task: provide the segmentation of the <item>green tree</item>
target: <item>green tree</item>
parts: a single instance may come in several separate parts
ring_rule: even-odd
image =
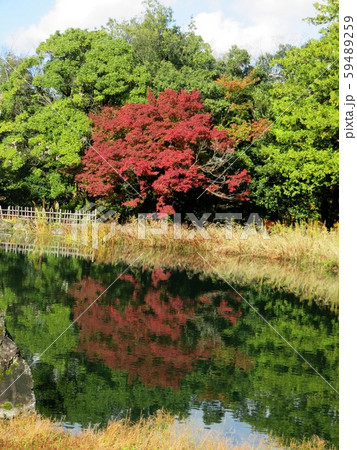
[[[156,0],[150,0],[145,2],[146,8],[143,18],[134,18],[127,22],[119,23],[112,19],[108,22],[108,29],[114,37],[122,38],[133,46],[134,56],[136,63],[145,65],[151,76],[155,76],[155,73],[162,61],[167,61],[173,64],[175,68],[179,69],[185,66],[196,68],[201,68],[212,69],[215,64],[215,60],[212,54],[210,46],[194,33],[194,25],[192,24],[187,32],[182,31],[181,28],[174,23],[173,10],[162,5]]]
[[[2,167],[8,174],[5,193],[18,203],[23,203],[23,199],[29,199],[37,203],[68,198],[75,194],[75,186],[73,182],[73,170],[80,162],[80,154],[84,144],[83,137],[90,138],[89,130],[90,122],[86,114],[73,106],[69,99],[61,99],[40,108],[32,115],[27,111],[17,115],[14,120],[0,123],[0,131],[3,135],[0,145],[0,157],[3,161]]]
[[[13,70],[17,70],[16,69],[21,63],[23,59],[9,51],[6,51],[2,53],[4,54],[0,54],[0,86],[7,81],[8,81]],[[0,98],[1,96],[1,88],[0,90]]]
[[[291,48],[283,58],[271,62],[281,66],[281,74],[270,90],[271,108],[275,122],[269,137],[262,146],[255,151],[256,169],[252,184],[253,198],[273,219],[285,219],[289,220],[310,218],[326,221],[330,226],[337,218],[338,183],[338,27],[336,9],[338,2],[334,0],[328,0],[327,4],[316,6],[322,13],[310,21],[314,23],[324,23],[328,26],[321,31],[322,37],[318,40],[311,40],[301,48]]]
[[[243,77],[247,75],[252,68],[250,59],[251,59],[249,54],[247,50],[238,48],[239,46],[233,45],[230,49],[224,61],[225,65],[225,71],[230,75],[236,77]]]
[[[91,31],[76,29],[69,29],[63,33],[57,32],[38,47],[37,52],[41,59],[42,73],[37,74],[34,79],[34,85],[43,90],[52,98],[61,97],[71,98],[72,102],[83,111],[88,112],[103,105],[121,105],[128,101],[139,101],[145,99],[148,76],[143,67],[135,63],[132,46],[122,39],[115,38],[104,31]]]
[[[172,9],[164,6],[155,0],[145,1],[146,9],[142,18],[135,18],[127,22],[119,23],[111,19],[106,27],[115,38],[122,38],[133,46],[133,54],[135,62],[139,65],[143,65],[150,74],[148,85],[156,94],[169,88],[178,91],[182,89],[191,90],[199,90],[203,97],[217,97],[220,91],[214,82],[219,73],[219,65],[213,56],[210,46],[199,36],[195,34],[195,28],[193,22],[187,31],[183,31],[179,26],[175,25]]]
[[[93,111],[105,104],[121,105],[128,101],[137,102],[145,98],[148,75],[144,67],[135,65],[132,46],[122,39],[115,39],[104,31],[90,31],[75,29],[69,29],[63,33],[57,32],[38,47],[37,56],[26,58],[18,64],[16,70],[6,70],[1,66],[0,72],[3,82],[0,86],[0,172],[1,176],[0,195],[7,203],[37,203],[52,203],[56,201],[74,205],[76,201],[76,186],[74,182],[74,173],[80,162],[80,158],[90,139],[90,121],[87,116],[89,111]]]

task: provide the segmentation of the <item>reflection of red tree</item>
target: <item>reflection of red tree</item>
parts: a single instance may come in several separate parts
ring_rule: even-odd
[[[152,283],[155,288],[157,287],[160,281],[166,281],[170,278],[171,274],[168,272],[164,273],[161,268],[155,268],[152,273]]]
[[[228,305],[227,301],[223,300],[222,300],[219,307],[217,307],[217,312],[223,317],[227,319],[233,324],[237,323],[236,322],[237,316],[241,317],[241,310],[238,311],[237,315],[233,315],[232,312],[232,308]]]
[[[199,310],[213,303],[213,298],[209,296],[192,299],[184,299],[166,294],[164,285],[158,284],[171,276],[160,269],[155,269],[152,274],[152,285],[146,292],[140,305],[134,303],[137,296],[133,295],[133,301],[120,312],[114,304],[104,305],[97,302],[78,320],[81,328],[80,341],[80,350],[85,351],[90,358],[102,358],[109,367],[128,371],[130,382],[137,377],[148,386],[158,385],[164,387],[178,388],[180,379],[189,371],[193,371],[193,364],[199,359],[206,359],[210,357],[213,348],[219,345],[219,338],[212,336],[204,339],[199,337],[194,344],[186,346],[183,339],[185,326],[190,318],[192,321]],[[95,280],[88,278],[72,287],[71,293],[77,300],[73,310],[76,319],[104,288]],[[224,299],[215,311],[222,317],[234,324],[241,311],[234,311]],[[134,285],[135,293],[140,288],[136,280],[130,275],[124,279]],[[120,304],[118,299],[115,304]]]

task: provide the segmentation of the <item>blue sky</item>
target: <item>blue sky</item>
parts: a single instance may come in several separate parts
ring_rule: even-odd
[[[0,0],[0,41],[2,45],[7,36],[19,28],[24,27],[39,20],[54,4],[56,0],[37,0],[33,1],[19,0]]]
[[[210,44],[217,55],[222,55],[234,44],[247,49],[254,57],[267,51],[274,51],[280,43],[291,43],[299,45],[311,38],[318,36],[317,28],[302,21],[304,17],[314,15],[313,0],[169,0],[162,0],[162,3],[173,8],[177,24],[184,27],[194,18],[198,32]],[[69,27],[94,28],[105,24],[110,17],[120,20],[130,18],[144,10],[140,0],[66,0],[0,0],[0,49],[12,49],[15,53],[28,54],[33,53],[39,42],[47,37],[58,29],[62,31]]]

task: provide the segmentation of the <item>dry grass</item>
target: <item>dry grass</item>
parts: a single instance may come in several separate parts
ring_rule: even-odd
[[[305,267],[322,266],[327,270],[337,273],[338,267],[338,228],[329,231],[325,226],[316,222],[308,224],[297,224],[293,226],[287,226],[278,223],[269,229],[269,239],[264,239],[262,235],[252,230],[252,234],[246,235],[243,228],[238,225],[233,228],[233,239],[226,239],[225,228],[219,225],[211,224],[205,228],[210,239],[205,239],[197,232],[193,239],[189,238],[192,228],[182,227],[182,239],[174,239],[173,226],[169,227],[168,233],[164,235],[152,234],[148,230],[145,239],[138,239],[138,229],[136,219],[129,223],[121,226],[117,225],[114,241],[119,244],[129,244],[133,247],[140,249],[150,248],[163,250],[178,254],[187,254],[193,251],[217,254],[221,256],[231,257],[250,258],[293,263]],[[103,236],[109,232],[109,225],[101,224],[100,235]],[[247,239],[242,239],[245,235]]]
[[[150,233],[150,227],[156,225],[155,221],[148,225],[145,239],[138,239],[138,224],[135,218],[124,225],[100,223],[96,225],[90,224],[86,227],[77,226],[77,239],[91,247],[93,241],[92,237],[96,234],[101,252],[111,248],[113,244],[129,244],[132,248],[145,249],[149,248],[161,249],[179,254],[187,254],[193,251],[210,252],[225,256],[243,257],[293,263],[305,267],[322,266],[333,272],[337,272],[338,266],[338,226],[330,231],[322,224],[318,222],[305,223],[288,226],[277,223],[269,228],[269,234],[267,240],[252,228],[248,234],[241,225],[233,225],[233,239],[227,239],[225,227],[217,224],[209,224],[205,229],[209,238],[205,239],[197,232],[192,234],[194,227],[182,226],[180,239],[174,238],[173,226],[169,226],[167,234],[154,234]],[[27,233],[44,238],[51,238],[60,228],[62,236],[68,241],[73,240],[73,227],[69,225],[52,225],[41,219],[28,225]],[[115,235],[106,245],[101,239],[112,231]]]
[[[129,450],[183,450],[187,449],[216,450],[236,449],[240,450],[254,448],[249,444],[234,445],[227,440],[215,438],[213,434],[207,434],[199,439],[189,427],[175,427],[173,417],[160,411],[156,416],[145,420],[141,420],[134,425],[125,420],[110,423],[104,430],[96,431],[90,428],[75,435],[66,432],[57,424],[48,419],[35,415],[25,415],[6,420],[0,420],[0,448],[13,450],[20,449],[81,449],[112,450],[116,449]],[[298,450],[322,449],[326,448],[326,442],[315,436],[310,440],[305,440],[301,443],[292,442],[289,447]],[[285,448],[273,439],[253,444],[255,449],[280,449]]]
[[[301,441],[290,440],[288,449],[299,450],[324,450],[327,448],[331,449],[331,450],[336,448],[335,446],[327,445],[326,441],[317,436],[315,436],[310,439],[304,439]]]
[[[0,447],[4,449],[36,449],[40,448],[63,449],[106,449],[110,450],[117,449],[130,450],[134,449],[153,450],[167,450],[200,449],[205,450],[246,449],[250,446],[232,446],[228,441],[216,440],[211,436],[204,438],[198,443],[188,428],[184,428],[179,431],[173,426],[174,418],[166,414],[159,413],[156,417],[140,421],[132,426],[128,421],[118,421],[110,423],[105,430],[95,431],[89,428],[76,435],[70,434],[50,420],[34,415],[17,417],[13,419],[0,421]]]

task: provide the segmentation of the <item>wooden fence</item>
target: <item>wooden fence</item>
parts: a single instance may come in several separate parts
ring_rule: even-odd
[[[0,219],[15,220],[15,219],[26,220],[37,220],[42,219],[52,223],[67,224],[89,222],[97,222],[99,213],[96,209],[91,211],[80,210],[73,212],[66,210],[53,210],[52,208],[48,210],[30,207],[26,207],[10,206],[4,209],[0,205]]]

